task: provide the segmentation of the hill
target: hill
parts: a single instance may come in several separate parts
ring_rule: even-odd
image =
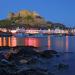
[[[12,28],[16,27],[20,27],[31,28],[31,27],[36,28],[47,28],[45,29],[59,27],[60,28],[64,28],[66,27],[62,24],[58,23],[53,23],[49,21],[47,21],[41,16],[37,13],[36,12],[32,12],[27,10],[22,10],[16,13],[11,12],[11,13],[8,14],[8,18],[4,19],[5,20],[0,20],[0,27]]]

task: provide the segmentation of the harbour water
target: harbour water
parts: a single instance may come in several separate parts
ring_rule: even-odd
[[[37,47],[42,50],[55,50],[59,52],[64,52],[62,51],[67,52],[75,52],[75,36],[61,36],[53,35],[49,35],[46,37],[22,37],[24,38],[20,37],[13,37],[15,36],[9,37],[0,37],[0,46],[8,46],[12,47],[17,46],[32,46]]]
[[[49,69],[47,70],[51,72],[55,74],[53,75],[75,75],[75,36],[59,36],[53,35],[49,35],[46,37],[39,37],[41,38],[35,37],[36,38],[30,37],[22,37],[24,38],[20,37],[21,38],[17,37],[13,37],[15,36],[9,37],[0,37],[0,46],[8,46],[12,47],[17,46],[31,46],[38,47],[40,51],[41,50],[55,50],[59,52],[60,54],[59,53],[60,56],[59,57],[55,57],[50,59],[43,59],[43,60],[40,58],[41,59],[43,63],[37,64],[38,65],[35,64],[31,66],[33,67],[37,66],[41,68],[44,68]],[[59,70],[54,66],[60,64],[61,63],[70,65],[69,66],[69,68],[68,69],[60,70]]]

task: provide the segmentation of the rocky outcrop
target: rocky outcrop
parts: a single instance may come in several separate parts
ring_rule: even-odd
[[[43,61],[40,59],[46,58],[50,58],[56,55],[58,53],[56,51],[52,50],[48,50],[40,52],[35,51],[35,47],[29,46],[31,47],[29,47],[19,46],[10,48],[6,47],[7,49],[6,53],[5,51],[3,52],[1,52],[0,56],[1,54],[0,63],[0,75],[55,75],[47,70],[49,69],[44,69],[40,67],[36,66],[37,67],[32,67],[32,65],[38,65],[40,63],[41,65]]]

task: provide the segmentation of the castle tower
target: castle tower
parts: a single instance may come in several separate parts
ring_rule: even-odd
[[[32,12],[30,12],[26,10],[21,10],[19,13],[20,17],[25,17],[32,14],[30,13]]]

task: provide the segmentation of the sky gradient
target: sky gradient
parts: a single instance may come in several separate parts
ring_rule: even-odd
[[[66,25],[67,26],[75,26],[75,0],[0,0],[0,19],[2,19],[6,18],[9,12],[18,12],[20,10],[27,9],[25,10],[35,11],[45,18],[45,19],[49,21],[62,23]]]

